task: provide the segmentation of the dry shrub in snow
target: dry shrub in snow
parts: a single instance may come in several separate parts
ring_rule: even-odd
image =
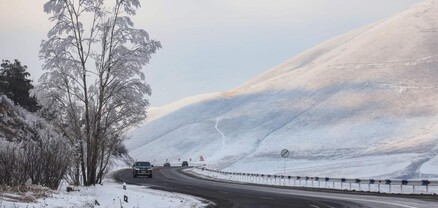
[[[3,129],[0,129],[0,142],[0,185],[15,186],[23,185],[27,180],[31,179],[32,183],[41,185],[56,189],[61,181],[64,177],[69,166],[71,166],[71,147],[63,136],[55,131],[53,126],[49,125],[46,121],[14,105],[10,100],[3,96],[0,96],[0,113],[3,119],[0,123],[4,123]],[[13,134],[5,134],[5,132],[14,132]],[[8,128],[8,131],[3,130]]]

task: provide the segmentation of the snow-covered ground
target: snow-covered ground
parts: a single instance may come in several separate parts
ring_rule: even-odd
[[[131,139],[125,142],[130,155],[135,159],[153,161],[161,165],[167,160],[172,163],[179,163],[177,159],[199,162],[200,155],[205,159],[204,163],[212,167],[230,171],[281,173],[283,160],[280,156],[281,149],[289,149],[291,154],[286,161],[287,165],[286,173],[292,175],[310,175],[344,177],[419,178],[438,178],[438,89],[438,72],[437,68],[438,40],[435,32],[438,27],[438,0],[426,0],[396,15],[332,39],[294,57],[236,88],[225,92],[198,96],[151,110],[151,119],[140,127],[129,132]]]
[[[69,207],[73,208],[80,207],[108,207],[106,208],[123,207],[140,208],[140,207],[163,208],[185,208],[183,207],[191,208],[204,207],[212,203],[207,200],[187,195],[150,189],[146,186],[141,186],[126,184],[126,190],[122,189],[124,184],[114,181],[113,176],[118,170],[129,168],[125,163],[130,159],[126,157],[113,160],[111,167],[111,172],[104,180],[103,185],[99,185],[88,187],[74,187],[75,191],[69,192],[66,191],[68,184],[64,181],[59,187],[57,191],[53,191],[47,188],[39,187],[32,188],[34,191],[17,194],[18,192],[0,192],[0,208],[55,207]],[[34,202],[23,202],[23,200],[35,199]],[[128,198],[128,202],[123,201],[125,194]]]
[[[0,208],[4,208],[47,207],[102,207],[114,208],[115,207],[140,207],[163,208],[168,208],[173,207],[178,208],[185,207],[189,208],[200,207],[204,207],[208,204],[200,199],[192,196],[155,190],[153,190],[143,186],[127,185],[125,190],[123,189],[123,185],[112,181],[108,181],[102,185],[97,185],[93,187],[81,187],[76,191],[71,192],[61,191],[48,192],[48,197],[39,199],[35,202],[31,203],[27,203],[11,200],[11,198],[1,197],[3,195],[0,195]],[[128,202],[123,201],[125,194],[128,198]],[[27,193],[26,196],[31,196],[33,193]]]

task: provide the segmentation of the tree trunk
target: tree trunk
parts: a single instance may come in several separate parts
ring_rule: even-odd
[[[86,170],[85,166],[84,155],[83,140],[81,138],[80,143],[80,160],[82,172],[83,180],[83,184],[86,185],[87,183],[87,179]]]

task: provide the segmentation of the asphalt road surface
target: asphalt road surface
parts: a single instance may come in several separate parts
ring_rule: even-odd
[[[143,177],[133,178],[132,174],[132,170],[128,169],[119,171],[114,175],[115,179],[128,184],[132,184],[151,187],[155,189],[186,194],[196,196],[207,200],[214,203],[211,207],[242,208],[300,207],[317,208],[368,207],[386,208],[387,207],[402,207],[406,208],[421,207],[429,208],[438,207],[438,196],[433,197],[415,198],[387,196],[378,196],[366,194],[355,194],[311,191],[288,188],[281,188],[277,187],[214,181],[194,176],[190,174],[190,170],[186,171],[178,167],[154,167],[153,178]]]

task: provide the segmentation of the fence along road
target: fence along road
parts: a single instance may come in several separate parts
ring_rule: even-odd
[[[198,173],[214,178],[226,180],[259,184],[285,186],[316,188],[321,188],[336,189],[354,191],[360,191],[390,193],[429,194],[434,194],[438,193],[438,180],[424,180],[415,179],[411,180],[393,179],[375,179],[343,178],[316,177],[304,176],[295,176],[279,175],[261,174],[230,172],[216,170],[203,167],[196,167]],[[430,186],[433,189],[431,193],[429,190]]]
[[[190,174],[192,169],[173,168],[158,168],[154,168],[154,178],[143,177],[133,178],[132,171],[128,169],[120,171],[114,175],[117,180],[131,184],[148,186],[153,188],[162,190],[182,193],[200,197],[215,203],[215,207],[311,207],[315,208],[352,207],[404,207],[408,208],[417,207],[434,207],[438,202],[437,198],[421,199],[415,199],[396,197],[386,197],[367,195],[360,195],[337,193],[311,191],[292,189],[289,187],[276,187],[253,184],[232,183],[225,181],[216,181],[198,177]]]

